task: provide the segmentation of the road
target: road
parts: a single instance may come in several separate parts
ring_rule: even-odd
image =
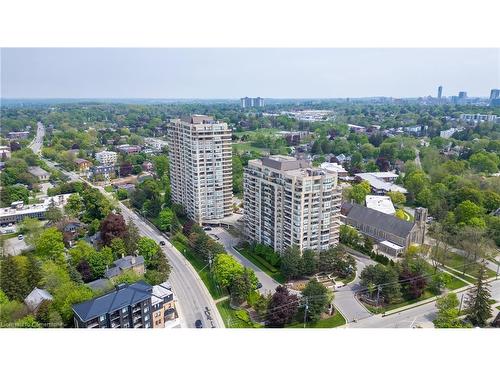
[[[211,231],[206,232],[213,236],[217,236],[217,240],[223,244],[226,251],[230,254],[240,263],[245,267],[249,268],[254,270],[255,274],[262,286],[258,291],[262,294],[273,293],[280,284],[271,277],[234,249],[233,246],[237,245],[240,240],[229,233],[223,228],[219,227],[214,227]]]
[[[352,322],[354,320],[358,320],[365,319],[373,315],[356,299],[355,294],[361,287],[359,283],[359,277],[363,269],[367,266],[376,264],[376,262],[370,259],[360,257],[353,255],[356,261],[356,277],[352,283],[338,289],[334,294],[333,304],[340,310],[348,322]]]
[[[158,242],[163,241],[167,244],[162,247],[167,257],[172,268],[169,280],[173,290],[177,297],[177,308],[181,323],[181,327],[186,328],[194,328],[195,321],[199,319],[204,323],[203,326],[207,328],[212,327],[212,323],[215,328],[225,328],[223,321],[208,290],[194,268],[191,265],[183,256],[160,232],[131,210],[119,202],[119,207],[124,218],[128,221],[134,222],[138,228],[141,235],[153,239]],[[48,160],[44,159],[47,164],[52,167],[60,170],[70,177],[70,181],[81,181],[99,189],[104,195],[109,197],[109,193],[105,192],[103,187],[98,187],[83,179],[74,172],[63,171],[52,162]],[[207,307],[212,320],[208,319],[206,311]]]
[[[431,302],[399,313],[382,317],[382,314],[374,315],[365,319],[359,320],[355,323],[352,322],[348,324],[348,328],[410,328],[418,326],[425,327],[433,327],[432,321],[435,317],[437,310],[435,302]],[[500,280],[496,280],[489,283],[492,296],[496,301],[500,301]],[[459,299],[468,292],[466,291],[457,293]],[[499,313],[497,309],[493,309],[493,314]]]
[[[35,154],[39,154],[43,145],[43,141],[45,134],[45,129],[44,125],[40,122],[37,122],[37,133],[35,137],[29,145],[29,146]]]

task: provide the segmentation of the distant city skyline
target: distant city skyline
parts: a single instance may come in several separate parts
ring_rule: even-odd
[[[384,96],[397,98],[435,96],[440,85],[443,97],[451,97],[464,90],[469,97],[490,97],[490,90],[500,88],[500,49],[127,49],[109,48],[71,49],[38,49],[1,49],[1,98],[63,98],[130,99],[136,98],[181,99],[238,99],[243,97],[282,98],[352,98]]]

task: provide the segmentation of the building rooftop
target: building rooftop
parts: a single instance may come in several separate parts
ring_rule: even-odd
[[[140,281],[129,285],[125,284],[121,284],[117,286],[117,290],[96,298],[72,306],[74,313],[83,321],[88,321],[105,314],[127,306],[136,304],[151,297],[152,286],[142,281]]]
[[[124,271],[132,268],[132,267],[144,264],[144,256],[139,256],[135,257],[130,255],[119,259],[113,262],[115,266],[106,270],[104,276],[107,278],[111,278],[120,275]]]
[[[344,216],[373,227],[377,228],[382,231],[400,237],[407,237],[410,232],[416,224],[413,222],[409,222],[405,220],[398,219],[397,217],[380,212],[371,208],[368,208],[355,203],[346,203],[348,202],[342,204],[341,211]]]
[[[28,172],[33,175],[37,177],[39,177],[44,176],[49,174],[50,173],[37,166],[30,166],[32,167],[28,167]]]
[[[165,298],[171,295],[173,295],[170,284],[168,282],[164,282],[164,283],[157,285],[153,286],[152,293],[152,305],[163,302]]]
[[[366,207],[370,208],[389,215],[395,215],[395,209],[391,199],[389,196],[367,195],[365,199],[366,203]]]
[[[51,294],[47,291],[43,289],[40,289],[35,287],[30,293],[24,300],[25,303],[31,311],[33,311],[37,310],[41,303],[46,300],[52,300],[53,298]]]
[[[355,175],[366,181],[376,190],[393,191],[397,191],[406,194],[407,190],[404,188],[391,182],[387,182],[381,179],[384,178],[393,178],[395,174],[390,172],[375,172],[371,173],[360,173]]]
[[[68,199],[71,194],[64,194],[55,196],[43,198],[43,202],[29,205],[24,205],[22,201],[18,202],[13,202],[13,204],[9,207],[0,208],[0,217],[13,215],[18,214],[27,214],[41,212],[45,212],[51,205],[55,205],[57,207],[61,207],[65,205]]]

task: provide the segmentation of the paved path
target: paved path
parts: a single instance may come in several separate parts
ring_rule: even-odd
[[[214,227],[213,230],[206,232],[213,236],[218,236],[218,241],[223,244],[226,251],[230,254],[235,257],[236,260],[244,266],[253,270],[262,285],[262,286],[259,290],[260,294],[265,294],[269,292],[273,293],[280,284],[272,278],[233,248],[233,246],[236,246],[240,240],[236,237],[232,235],[227,231],[223,228],[219,227]]]

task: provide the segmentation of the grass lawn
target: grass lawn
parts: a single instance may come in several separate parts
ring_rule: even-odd
[[[466,283],[461,280],[457,279],[458,278],[453,277],[450,282],[449,282],[444,286],[449,290],[453,290],[461,288],[467,285]]]
[[[497,308],[496,309],[500,310],[500,305],[495,307]]]
[[[242,143],[233,143],[233,150],[239,153],[243,153],[249,151],[254,151],[260,153],[269,153],[269,149],[265,148],[262,148],[254,146],[251,142],[246,142]]]
[[[349,277],[342,279],[336,279],[336,281],[340,281],[344,283],[344,285],[346,285],[354,280],[356,276],[356,274],[354,271]]]
[[[193,253],[189,247],[182,242],[177,240],[172,240],[172,243],[177,250],[180,251],[191,264],[195,269],[206,286],[209,291],[211,295],[214,299],[218,299],[228,294],[217,286],[208,269],[208,266]]]
[[[275,135],[280,130],[275,128],[263,128],[261,129],[245,131],[237,132],[232,133],[236,136],[240,137],[244,135],[246,135],[250,137],[250,139],[253,139],[257,134],[261,134],[269,136]]]
[[[216,304],[217,308],[219,311],[226,327],[227,328],[259,328],[263,327],[259,324],[251,322],[250,318],[247,312],[242,309],[238,310],[232,309],[229,303],[229,299]]]
[[[428,290],[425,290],[421,297],[416,299],[406,300],[400,301],[402,302],[392,303],[383,307],[377,308],[365,303],[363,303],[366,308],[371,312],[375,314],[385,312],[389,312],[396,309],[416,303],[428,299],[437,295]]]
[[[285,283],[286,281],[285,277],[282,274],[278,269],[278,271],[274,271],[272,270],[257,257],[250,251],[249,250],[240,248],[241,249],[237,249],[238,252],[271,277],[276,281],[279,283]]]
[[[471,283],[475,283],[476,281],[476,279],[474,278],[472,278],[466,275],[462,275],[462,273],[458,271],[453,270],[447,267],[446,266],[447,271],[448,271],[453,274],[465,280],[470,282]]]
[[[478,273],[480,266],[478,263],[472,263],[471,265],[472,260],[467,260],[462,256],[458,254],[454,253],[449,253],[444,263],[448,266],[462,272],[464,271],[464,262],[465,264],[465,273],[469,274],[475,278],[477,278]],[[495,272],[487,268],[486,269],[486,274],[488,278],[495,276],[497,274]],[[467,278],[463,278],[467,280]]]
[[[342,315],[337,311],[336,311],[333,316],[325,319],[322,319],[316,322],[312,323],[310,322],[306,323],[306,328],[333,328],[345,325],[346,321]],[[288,328],[303,328],[304,326],[302,322],[295,322],[285,327]]]

